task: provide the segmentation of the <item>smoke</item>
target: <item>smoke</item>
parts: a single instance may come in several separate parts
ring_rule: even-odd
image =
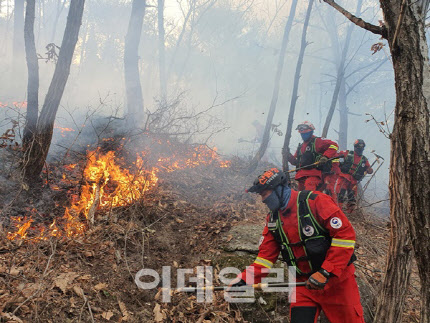
[[[193,125],[201,130],[209,123],[214,127],[196,133],[195,141],[204,141],[219,148],[221,154],[249,157],[258,149],[258,130],[253,125],[254,119],[264,126],[272,95],[274,79],[284,25],[288,16],[290,2],[278,1],[260,2],[228,0],[218,1],[196,1],[196,7],[185,1],[167,2],[165,13],[168,106],[177,103],[184,115],[203,113],[207,116]],[[124,41],[130,15],[131,1],[103,1],[87,1],[70,75],[56,120],[52,156],[60,150],[59,145],[66,146],[80,133],[80,140],[93,144],[97,139],[97,127],[91,122],[98,118],[123,118],[125,103],[124,76],[123,67]],[[377,199],[386,195],[388,182],[389,143],[374,122],[366,122],[371,114],[379,121],[388,122],[389,128],[393,121],[392,111],[395,101],[393,72],[388,63],[363,79],[386,55],[384,49],[372,56],[370,46],[380,41],[377,36],[355,27],[347,57],[345,75],[348,94],[346,101],[349,112],[348,145],[350,150],[355,139],[360,138],[366,141],[365,155],[373,162],[370,151],[374,150],[387,159],[369,189],[370,199]],[[309,119],[317,127],[315,134],[320,136],[332,97],[338,61],[349,22],[324,3],[316,3],[307,37],[308,41],[300,83],[299,95],[294,124]],[[20,70],[13,69],[12,61],[15,54],[12,45],[14,27],[12,23],[13,7],[11,3],[2,1],[0,11],[0,102],[26,102],[26,66],[24,53],[20,53]],[[287,122],[291,92],[306,4],[299,4],[289,42],[274,123],[280,132],[273,132],[266,159],[277,164],[281,159],[281,153]],[[160,107],[158,56],[157,8],[147,7],[139,50],[139,64],[145,109],[150,113],[156,113]],[[50,43],[61,44],[68,11],[68,2],[63,8],[54,0],[37,1],[35,29],[36,48],[41,57],[46,57],[46,45]],[[39,101],[42,106],[55,66],[53,62],[39,59],[40,79]],[[17,117],[23,122],[23,110],[0,108],[2,133],[11,125],[6,121]],[[372,23],[381,18],[377,4],[366,3],[361,16]],[[329,139],[338,140],[339,113],[336,109],[328,135]],[[301,140],[298,133],[292,132],[292,151]],[[355,2],[351,0],[344,2],[346,8],[355,8]],[[74,129],[63,137],[60,128]]]

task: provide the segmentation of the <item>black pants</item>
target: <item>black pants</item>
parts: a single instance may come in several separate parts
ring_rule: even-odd
[[[298,307],[293,307],[291,310],[291,323],[314,323],[317,321],[318,315],[317,311],[317,307],[307,306],[303,306]]]

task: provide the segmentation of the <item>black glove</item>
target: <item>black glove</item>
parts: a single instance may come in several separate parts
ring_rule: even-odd
[[[246,285],[246,283],[243,279],[239,279],[241,280],[235,282],[234,280],[233,283],[228,286],[227,291],[227,292],[231,292],[233,288],[233,292],[235,288],[241,287]]]
[[[246,282],[243,279],[239,280],[240,281],[234,283],[227,287],[229,287],[229,289],[232,288],[237,287],[241,287],[246,285]]]
[[[306,283],[306,288],[310,289],[319,290],[323,290],[329,279],[330,275],[330,273],[325,270],[321,268],[320,270],[311,275]]]
[[[329,159],[325,156],[322,156],[319,161],[320,166],[321,165],[325,164],[328,160]]]

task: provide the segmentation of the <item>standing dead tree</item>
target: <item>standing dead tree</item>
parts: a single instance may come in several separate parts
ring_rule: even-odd
[[[24,177],[29,183],[39,177],[45,163],[52,139],[54,123],[57,111],[66,85],[75,48],[78,38],[84,8],[85,0],[71,0],[66,26],[57,63],[55,69],[38,121],[36,130],[33,140],[28,146],[24,153],[23,170]]]
[[[182,44],[185,40],[185,37],[188,29],[189,36],[188,39],[188,46],[191,46],[191,40],[194,28],[200,19],[196,19],[196,16],[200,15],[199,18],[213,6],[214,6],[217,0],[187,0],[185,5],[182,4],[182,1],[177,1],[183,16],[183,23],[172,54],[167,69],[166,79],[167,81],[171,75],[172,77],[172,72],[176,63],[176,60]],[[183,7],[187,7],[186,9]],[[189,56],[189,49],[188,54]]]
[[[140,80],[139,65],[139,59],[138,50],[142,31],[143,21],[145,14],[146,4],[146,0],[133,0],[127,34],[125,38],[124,57],[124,76],[127,102],[126,106],[127,108],[126,117],[127,123],[131,129],[135,129],[139,124],[143,122],[144,116],[144,110],[142,89]]]
[[[52,32],[50,40],[51,43],[55,43],[55,37],[58,23],[59,19],[60,16],[65,7],[66,1],[67,0],[58,0],[57,5],[55,17],[54,22],[52,28]]]
[[[322,137],[327,137],[328,132],[330,125],[335,109],[342,83],[344,82],[345,66],[346,59],[352,36],[352,32],[355,26],[349,25],[347,30],[347,34],[345,40],[344,46],[342,50],[341,57],[337,67],[336,85],[333,94],[331,103],[322,132]],[[362,4],[362,0],[358,0],[357,5],[356,11],[358,15],[361,10]]]
[[[23,35],[24,33],[24,0],[14,0],[14,21],[13,44],[13,72],[16,73],[19,69],[23,62],[21,60],[23,59],[24,49]]]
[[[364,81],[375,72],[389,60],[386,58],[375,62],[379,63],[373,68],[368,71],[363,75],[355,82],[350,85],[346,83],[351,73],[348,75],[344,75],[344,80],[342,84],[340,89],[338,98],[339,108],[339,128],[338,141],[340,150],[347,149],[349,116],[350,115],[357,115],[350,112],[347,103],[348,95],[360,84]],[[366,67],[361,68],[365,69]]]
[[[430,2],[426,0],[410,2],[406,0],[379,0],[386,20],[382,26],[375,26],[353,15],[332,0],[324,0],[355,24],[373,33],[380,35],[387,40],[390,48],[395,77],[396,100],[394,129],[391,136],[390,197],[391,237],[386,272],[380,295],[374,322],[401,322],[405,296],[410,277],[412,249],[415,255],[421,281],[421,323],[430,323],[430,254],[430,219],[427,214],[430,207],[430,182],[426,179],[430,178],[430,114],[429,110],[430,90],[430,69],[425,28],[425,20]]]
[[[344,68],[340,79],[335,76],[332,76],[336,85],[334,87],[340,86],[338,93],[334,90],[333,98],[337,97],[337,102],[332,100],[331,105],[329,110],[334,113],[336,104],[340,105],[338,109],[339,113],[338,142],[340,150],[347,150],[348,136],[349,116],[354,115],[359,116],[359,114],[352,113],[349,109],[348,104],[348,95],[360,84],[379,69],[384,63],[388,61],[388,58],[381,60],[376,60],[372,62],[366,60],[360,66],[356,66],[352,69],[354,59],[359,50],[363,47],[363,42],[357,45],[355,52],[347,59],[348,54],[342,61],[342,53],[344,53],[345,47],[348,37],[341,41],[340,36],[345,33],[337,27],[341,26],[337,24],[334,16],[335,12],[332,10],[327,12],[327,17],[320,16],[331,41],[331,47],[334,59],[329,61],[335,65],[337,72],[341,61]],[[346,36],[348,36],[348,31],[353,29],[354,25],[350,25],[346,27],[347,29]],[[361,3],[357,2],[357,8],[361,11]],[[354,76],[357,78],[352,80]]]
[[[167,72],[167,78],[171,75],[172,69],[174,65],[177,54],[180,46],[185,34],[188,23],[189,19],[190,21],[191,14],[195,11],[196,7],[196,1],[198,0],[190,0],[188,4],[188,11],[185,13],[182,7],[180,2],[178,2],[183,13],[183,17],[184,21],[182,26],[181,31],[176,42],[175,48],[172,55]]]
[[[165,39],[164,16],[164,0],[158,0],[158,9],[157,13],[158,21],[158,39],[159,61],[159,67],[160,89],[160,93],[161,101],[164,105],[166,103],[167,95],[167,88],[166,71],[165,48]]]
[[[293,0],[291,6],[289,16],[285,25],[281,48],[279,55],[276,73],[275,75],[274,86],[271,103],[270,105],[265,127],[262,140],[259,148],[256,154],[251,161],[247,171],[250,173],[255,170],[259,162],[264,155],[266,151],[270,138],[274,114],[275,113],[278,99],[281,80],[282,73],[285,59],[286,50],[292,25],[294,18],[296,10],[298,0]]]
[[[305,50],[308,44],[306,40],[307,29],[308,27],[313,4],[314,0],[310,0],[308,6],[304,23],[301,40],[301,46],[297,63],[296,68],[294,80],[293,90],[291,98],[290,109],[289,114],[282,152],[282,163],[284,171],[288,171],[288,157],[290,153],[289,147],[292,131],[295,109],[298,97],[298,92],[301,70],[303,62]]]
[[[186,48],[185,51],[186,53],[184,58],[180,64],[180,66],[176,75],[176,90],[178,90],[181,83],[184,78],[185,78],[188,64],[191,54],[193,47],[199,46],[198,41],[196,44],[194,37],[195,30],[197,26],[204,16],[217,2],[217,0],[203,0],[197,3],[192,0],[188,0],[191,2],[189,4],[191,12],[189,20],[189,29],[187,37],[183,41]],[[178,38],[177,47],[179,43],[179,39]],[[173,67],[173,63],[169,64]],[[177,53],[176,50],[175,48],[175,53]]]
[[[35,0],[27,0],[24,29],[24,34],[26,57],[28,72],[27,99],[27,105],[26,122],[23,134],[23,147],[27,147],[32,140],[36,131],[38,116],[38,102],[39,80],[39,69],[34,36],[35,6]]]

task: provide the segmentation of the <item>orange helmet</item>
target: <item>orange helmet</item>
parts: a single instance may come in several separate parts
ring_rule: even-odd
[[[357,139],[354,143],[354,147],[364,148],[366,146],[364,140],[360,139]]]
[[[316,130],[315,129],[314,125],[310,122],[308,121],[304,121],[297,126],[296,131],[297,129],[299,133],[305,133],[310,132],[314,130]]]
[[[255,180],[253,184],[246,192],[255,193],[260,193],[267,189],[275,189],[279,185],[286,183],[287,178],[285,173],[276,168],[271,168],[260,175]]]

